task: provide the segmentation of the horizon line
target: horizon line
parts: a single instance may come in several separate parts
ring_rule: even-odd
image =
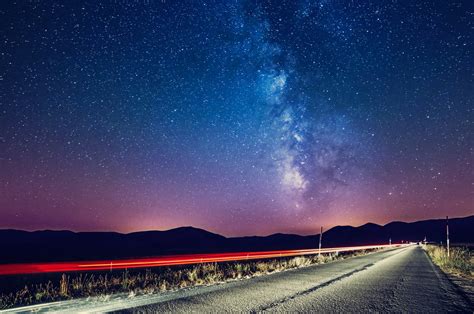
[[[190,225],[184,225],[176,227],[167,229],[148,229],[130,232],[110,231],[102,230],[104,231],[78,231],[66,229],[37,229],[33,230],[12,228],[4,228],[0,227],[0,231],[8,231],[37,232],[44,232],[48,231],[55,232],[69,232],[77,234],[78,233],[115,233],[123,235],[127,235],[136,233],[147,232],[165,232],[174,230],[182,228],[191,228],[201,230],[227,238],[259,237],[268,237],[273,235],[282,234],[286,235],[307,236],[316,236],[321,233],[308,234],[304,235],[302,234],[277,232],[265,235],[253,235],[231,236],[226,236],[216,232],[203,228]],[[369,224],[376,225],[382,227],[386,226],[393,223],[413,223],[426,221],[439,220],[444,220],[447,218],[429,218],[427,219],[408,221],[395,220],[382,224],[374,223],[370,221],[356,226],[352,225],[335,225],[323,232],[323,234],[328,231],[334,228],[339,227],[351,227],[356,228],[364,226]],[[474,213],[466,216],[456,217],[449,218],[452,219],[462,219],[472,217],[474,217]]]

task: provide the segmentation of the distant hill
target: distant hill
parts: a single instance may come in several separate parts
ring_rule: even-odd
[[[125,234],[110,232],[100,232],[38,231],[31,232],[15,230],[0,230],[0,263],[54,261],[108,259],[165,255],[191,253],[243,251],[316,248],[319,240],[319,235],[304,236],[291,234],[275,234],[268,236],[254,236],[229,238],[200,229],[189,227],[182,227],[165,231],[148,231]],[[445,241],[445,219],[420,221],[411,223],[399,222],[392,222],[383,226],[370,223],[358,227],[346,226],[337,226],[323,233],[323,247],[388,243],[390,237],[392,242],[409,241],[421,241],[426,236],[429,241],[437,242]],[[450,238],[452,243],[474,243],[474,216],[450,219]]]

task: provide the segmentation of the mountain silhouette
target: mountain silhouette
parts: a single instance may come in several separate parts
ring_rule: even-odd
[[[54,231],[48,230],[31,232],[18,230],[6,229],[0,230],[0,263],[35,262],[78,260],[91,260],[146,257],[162,255],[227,252],[238,251],[250,251],[317,248],[319,240],[319,234],[306,236],[279,233],[266,236],[226,237],[204,230],[192,227],[182,227],[164,231],[147,231],[124,234],[115,232],[88,232]],[[403,222],[392,222],[383,226],[371,223],[357,227],[347,226],[337,226],[323,233],[322,242],[324,247],[334,247],[352,245],[388,244],[390,238],[394,244],[403,241],[421,241],[426,237],[429,242],[444,242],[446,238],[446,219],[435,219],[409,223]],[[449,219],[451,243],[474,243],[474,216],[460,218]]]

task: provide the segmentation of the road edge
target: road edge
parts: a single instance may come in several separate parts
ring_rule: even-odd
[[[474,311],[474,301],[464,289],[453,281],[447,273],[442,270],[439,266],[434,263],[429,255],[424,248],[423,251],[435,273],[438,277],[440,280],[442,276],[446,281],[450,283],[455,292],[459,294],[466,302],[469,306],[469,312],[473,313]]]

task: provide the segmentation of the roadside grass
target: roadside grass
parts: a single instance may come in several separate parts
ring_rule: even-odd
[[[336,260],[366,254],[375,250],[341,254],[336,253],[330,254],[264,260],[238,262],[198,264],[184,267],[146,269],[146,270],[125,271],[102,274],[94,273],[82,273],[70,275],[62,274],[58,282],[49,281],[45,283],[27,285],[15,292],[5,293],[0,294],[0,309],[5,309],[20,306],[78,298],[91,297],[99,297],[107,300],[110,295],[117,293],[128,293],[130,297],[140,294],[150,294],[202,285],[211,285],[217,283],[262,275],[317,264],[322,264]]]
[[[424,247],[431,259],[437,265],[444,271],[451,274],[458,275],[474,280],[474,256],[473,251],[466,248],[460,247],[450,247],[450,255],[448,259],[448,257],[446,248],[441,246],[433,245],[425,245]]]

